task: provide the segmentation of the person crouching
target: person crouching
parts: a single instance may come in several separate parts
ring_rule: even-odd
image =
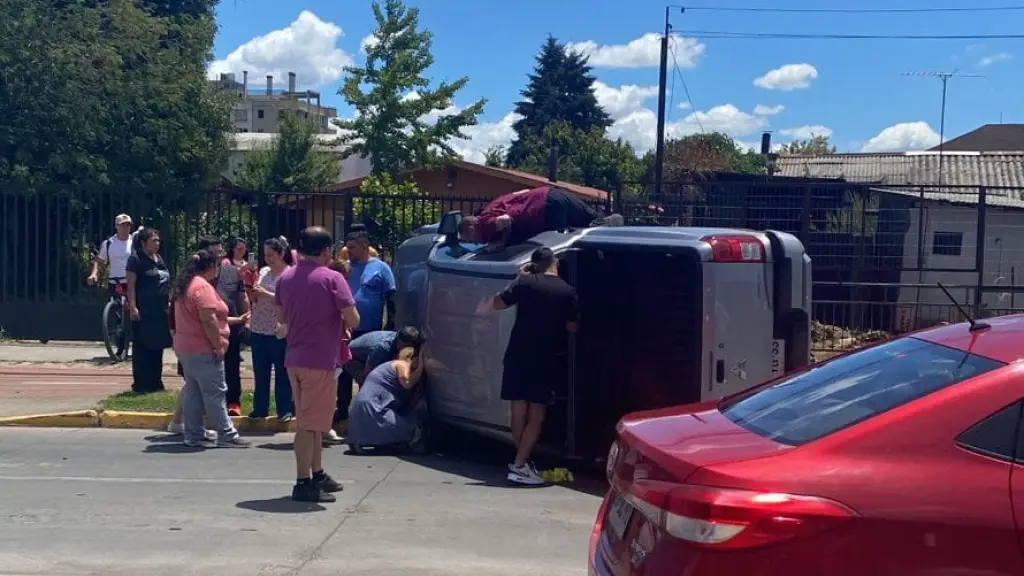
[[[416,409],[418,396],[416,391],[423,372],[422,358],[416,348],[410,347],[400,350],[398,359],[379,365],[366,376],[352,405],[349,416],[349,427],[346,440],[353,453],[360,454],[365,452],[366,448],[416,448],[423,436]]]

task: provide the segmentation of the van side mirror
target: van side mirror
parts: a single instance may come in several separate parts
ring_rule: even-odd
[[[462,218],[462,213],[458,210],[446,212],[442,217],[438,229],[438,233],[445,236],[445,244],[458,244],[459,231]]]

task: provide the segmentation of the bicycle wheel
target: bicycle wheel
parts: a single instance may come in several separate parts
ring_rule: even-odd
[[[105,306],[102,315],[104,340],[104,344],[109,356],[115,361],[123,361],[127,355],[127,341],[124,335],[124,312],[120,301],[111,299]]]

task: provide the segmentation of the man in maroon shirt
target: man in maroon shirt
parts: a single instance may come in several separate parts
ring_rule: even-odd
[[[623,225],[622,216],[615,214],[605,217],[572,193],[558,187],[542,187],[507,194],[494,199],[476,216],[467,216],[462,219],[460,227],[460,236],[467,241],[487,244],[486,250],[498,250],[507,245],[519,244],[542,232],[605,225]]]

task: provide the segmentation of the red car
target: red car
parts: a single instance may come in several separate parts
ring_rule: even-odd
[[[629,415],[618,424],[618,435],[607,461],[610,488],[600,509],[591,539],[590,575],[641,576],[1021,576],[1024,570],[1024,362],[1024,315],[987,320],[987,324],[960,324],[925,330],[854,352],[785,376],[723,400]]]

